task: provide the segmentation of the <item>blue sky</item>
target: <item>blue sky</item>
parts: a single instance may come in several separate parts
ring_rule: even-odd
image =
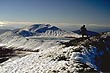
[[[109,30],[110,26],[110,0],[0,0],[0,23],[9,24],[7,25],[14,24],[19,24],[36,23],[50,23],[54,25],[59,26],[68,30],[76,29],[76,28],[80,29],[79,28],[82,24],[86,24],[88,28],[93,30],[98,28],[98,29],[102,30],[102,28],[105,29]]]

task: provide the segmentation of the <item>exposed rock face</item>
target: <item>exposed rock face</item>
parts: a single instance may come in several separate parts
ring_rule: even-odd
[[[89,38],[77,38],[77,41],[76,39],[72,40],[69,42],[65,43],[66,45],[66,47],[74,45],[74,46],[79,45],[84,47],[86,48],[81,48],[80,46],[79,48],[72,50],[75,52],[81,52],[76,54],[82,56],[84,56],[79,53],[83,52],[81,53],[86,53],[87,58],[90,58],[89,56],[93,56],[93,58],[91,57],[91,61],[92,59],[91,63],[94,59],[94,65],[98,66],[97,67],[97,70],[104,72],[110,72],[110,61],[109,63],[110,57],[109,59],[110,53],[110,34],[108,31],[107,33],[103,33],[97,36],[96,36]],[[75,57],[74,55],[73,57]]]

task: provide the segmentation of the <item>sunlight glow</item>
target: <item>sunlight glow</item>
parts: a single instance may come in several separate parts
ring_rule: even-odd
[[[2,25],[7,23],[4,22],[1,22],[0,20],[0,24]]]

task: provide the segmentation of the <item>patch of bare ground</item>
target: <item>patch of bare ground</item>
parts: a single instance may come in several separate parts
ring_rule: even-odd
[[[32,51],[28,50],[17,50],[19,49],[13,50],[13,48],[10,48],[0,47],[0,63],[2,63],[6,61],[11,58],[16,57],[22,57],[27,55],[33,53]]]

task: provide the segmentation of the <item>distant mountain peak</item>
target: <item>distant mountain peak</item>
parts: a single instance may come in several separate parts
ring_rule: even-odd
[[[47,36],[51,37],[50,36],[56,37],[60,37],[63,36],[61,37],[66,36],[70,36],[76,34],[72,32],[67,32],[55,26],[48,24],[33,24],[35,25],[28,26],[19,30],[19,31],[16,33],[25,37],[34,36],[40,36],[49,37]]]

